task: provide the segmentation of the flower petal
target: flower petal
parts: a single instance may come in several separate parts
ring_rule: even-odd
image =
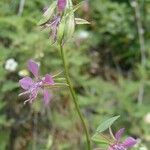
[[[45,84],[53,85],[54,83],[54,81],[51,75],[47,74],[46,74],[43,81]]]
[[[58,10],[60,13],[63,12],[66,6],[66,0],[58,0],[57,7],[58,5]]]
[[[136,144],[137,142],[134,138],[130,137],[129,137],[121,144],[126,148],[130,148]]]
[[[31,73],[36,77],[38,77],[39,73],[39,66],[35,61],[31,60],[29,60],[28,63],[28,68]]]
[[[28,99],[24,101],[24,103],[25,105],[28,101],[30,104],[36,99],[38,92],[38,90],[34,90],[30,93],[27,94],[29,94],[29,98]]]
[[[52,96],[49,92],[48,90],[44,90],[44,95],[43,93],[44,97],[44,104],[47,105],[48,105]]]
[[[33,80],[29,77],[25,77],[20,80],[19,81],[20,86],[25,90],[27,90],[34,84]]]
[[[125,128],[121,128],[120,130],[116,132],[115,136],[116,140],[120,140],[121,137],[124,132]]]
[[[50,22],[51,33],[50,31],[50,36],[54,42],[56,41],[57,29],[60,22],[60,18],[61,17],[57,16]]]

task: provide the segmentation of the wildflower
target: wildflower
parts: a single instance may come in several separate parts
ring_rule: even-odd
[[[55,84],[52,76],[48,74],[46,74],[42,79],[39,75],[39,65],[35,62],[33,60],[29,60],[28,63],[28,70],[34,75],[35,79],[36,80],[32,80],[32,78],[28,77],[29,76],[23,78],[20,80],[19,81],[20,86],[25,90],[23,93],[19,94],[20,96],[23,95],[28,95],[28,99],[24,101],[24,105],[27,102],[32,103],[36,98],[39,92],[42,92],[43,94],[45,106],[46,105],[49,103],[51,96],[51,95],[47,89],[48,86],[51,86]]]
[[[18,65],[18,63],[12,58],[11,58],[7,60],[5,64],[5,69],[11,72],[15,71]]]
[[[121,137],[124,132],[124,128],[120,129],[115,135],[115,139],[114,143],[110,146],[109,146],[108,150],[127,150],[127,149],[132,147],[136,144],[136,140],[134,138],[130,137],[129,137],[122,142],[120,141],[121,139]]]
[[[75,25],[78,24],[89,24],[89,22],[83,19],[77,18],[74,17],[74,12],[79,8],[80,4],[74,7],[73,8],[72,0],[57,0],[57,2],[55,1],[51,4],[49,8],[45,11],[42,18],[39,23],[39,27],[40,26],[45,29],[46,28],[50,29],[50,36],[55,43],[56,41],[60,44],[64,43],[69,39],[71,38],[73,34],[75,29]]]
[[[44,15],[44,19],[41,19],[41,21],[39,23],[40,26],[44,28],[49,28],[51,32],[50,31],[50,36],[53,40],[55,43],[57,34],[57,29],[61,21],[62,14],[65,9],[67,1],[66,3],[66,0],[58,0],[56,4],[55,2],[44,12],[43,17]],[[56,7],[57,7],[57,13],[54,12]]]

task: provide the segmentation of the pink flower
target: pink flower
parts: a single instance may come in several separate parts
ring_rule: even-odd
[[[41,26],[45,28],[50,28],[51,29],[50,34],[50,36],[54,42],[56,41],[57,37],[57,30],[61,20],[61,17],[60,16],[56,16],[51,20],[50,20],[46,23],[45,23],[42,25]]]
[[[43,94],[45,106],[46,105],[49,103],[51,96],[51,95],[47,89],[46,87],[49,86],[51,86],[55,84],[52,76],[48,74],[46,74],[42,79],[39,75],[39,65],[35,62],[33,60],[29,60],[28,63],[28,68],[30,72],[34,75],[35,79],[36,80],[31,80],[33,79],[29,77],[25,77],[20,80],[19,81],[20,86],[25,90],[23,93],[19,94],[20,95],[28,95],[28,99],[24,101],[24,103],[28,102],[32,103],[36,98],[39,92],[42,92]]]
[[[127,149],[132,147],[136,144],[136,140],[134,138],[130,137],[129,137],[122,142],[120,142],[122,134],[124,133],[124,128],[120,129],[115,135],[115,140],[114,144],[113,144],[110,146],[109,146],[108,150],[127,150]]]
[[[66,7],[67,1],[65,0],[57,0],[57,12],[55,13],[53,13],[52,18],[51,16],[48,20],[47,18],[46,21],[39,24],[42,28],[49,28],[50,30],[50,36],[55,43],[57,38],[57,33],[58,27],[61,21],[62,15],[62,14],[64,11]],[[48,8],[47,10],[44,11],[47,12]]]
[[[60,13],[63,12],[66,6],[66,2],[67,4],[66,0],[58,0],[57,3],[58,10]]]

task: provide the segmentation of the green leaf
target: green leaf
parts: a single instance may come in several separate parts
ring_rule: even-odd
[[[104,131],[110,127],[120,116],[117,116],[113,117],[105,121],[99,125],[96,131],[96,132],[100,133]]]
[[[91,23],[87,21],[87,20],[79,18],[75,18],[75,23],[78,24],[89,24]]]
[[[80,3],[73,7],[69,6],[69,8],[65,16],[65,17],[69,17],[67,16],[73,13],[78,9],[80,8],[83,3],[84,2],[80,2]]]
[[[18,87],[18,83],[12,81],[9,81],[5,82],[5,83],[2,87],[2,92],[5,92],[10,91]]]
[[[83,3],[84,2],[80,2],[80,3],[73,7],[72,11],[74,12],[80,8]]]
[[[53,143],[53,137],[50,135],[49,135],[46,146],[46,150],[52,149],[51,148]]]
[[[65,82],[66,80],[66,78],[55,78],[55,80],[54,78],[55,82]]]
[[[54,12],[57,5],[57,3],[55,0],[45,12],[43,15],[43,17],[38,23],[38,25],[41,25],[45,23],[50,19],[52,18],[50,17],[52,17]]]
[[[1,101],[0,102],[0,110],[4,108],[6,105],[6,103]]]
[[[0,115],[0,125],[6,125],[7,123],[6,116],[4,115]]]
[[[6,130],[2,129],[0,132],[1,132],[0,137],[0,150],[5,150],[8,144],[8,142],[10,134],[10,130],[8,129],[4,129]]]

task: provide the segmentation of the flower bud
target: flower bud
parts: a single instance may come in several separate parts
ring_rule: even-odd
[[[38,25],[42,25],[49,21],[53,16],[54,14],[55,9],[57,5],[58,4],[54,1],[50,6],[44,13],[42,19],[39,21]]]
[[[71,39],[70,38],[72,37],[75,30],[75,26],[74,15],[72,12],[67,18],[66,21],[65,34],[65,38],[64,36],[65,40]]]
[[[63,42],[64,34],[66,23],[66,22],[65,18],[62,18],[58,26],[57,33],[57,42],[60,44],[64,43]]]
[[[79,18],[75,18],[75,23],[79,25],[84,24],[90,24],[87,20]]]
[[[75,30],[75,25],[74,16],[74,12],[72,11],[73,7],[72,0],[68,0],[67,3],[67,9],[68,7],[70,11],[66,17],[66,21],[65,34],[65,38],[64,36],[65,40],[66,40],[70,39],[72,36]]]
[[[67,4],[66,0],[58,0],[57,5],[59,13],[62,13],[64,10],[66,6],[66,2]]]

